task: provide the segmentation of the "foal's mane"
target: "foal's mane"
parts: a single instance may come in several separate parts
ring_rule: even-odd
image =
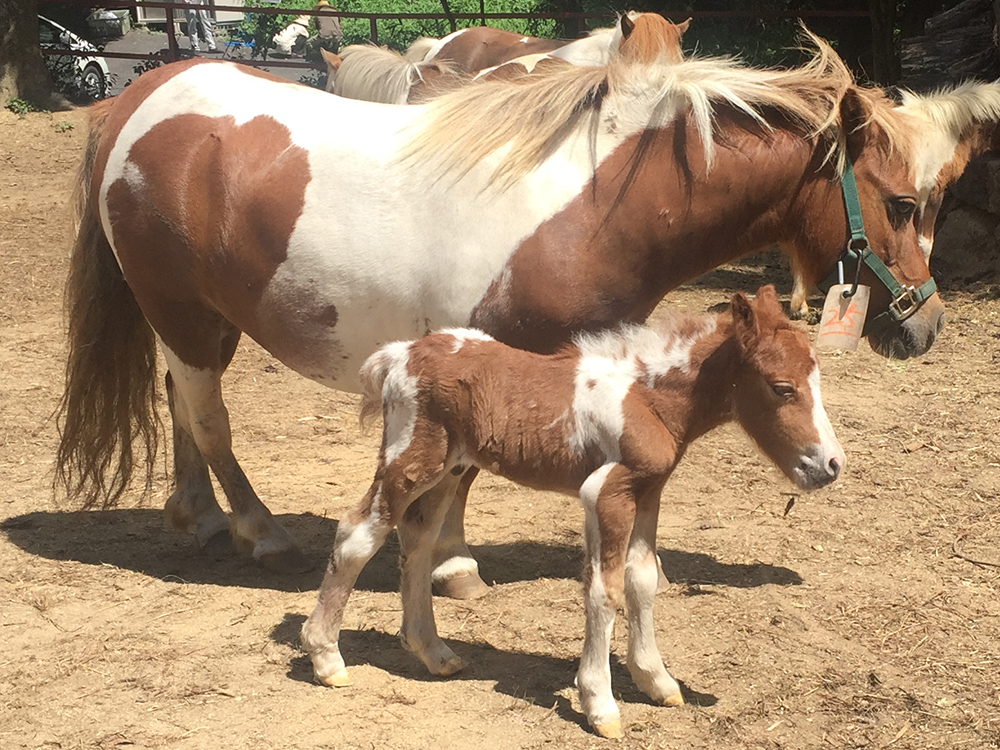
[[[728,58],[690,58],[674,64],[663,59],[639,60],[616,54],[606,67],[576,67],[504,81],[479,81],[431,101],[417,123],[404,157],[428,164],[438,173],[462,176],[495,151],[510,144],[492,178],[502,187],[507,187],[539,166],[573,133],[586,126],[595,138],[604,101],[614,99],[616,115],[649,129],[665,126],[665,112],[687,111],[701,139],[707,164],[711,167],[715,155],[714,130],[717,110],[727,107],[747,115],[767,131],[775,126],[765,117],[768,111],[779,113],[788,127],[796,129],[805,137],[824,137],[830,141],[830,157],[844,141],[838,106],[848,89],[854,89],[866,104],[871,120],[882,124],[890,141],[899,138],[898,127],[887,113],[891,105],[881,95],[856,87],[851,72],[827,42],[804,30],[815,52],[803,66],[787,70],[755,69]]]

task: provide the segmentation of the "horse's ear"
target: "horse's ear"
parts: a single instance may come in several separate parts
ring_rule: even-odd
[[[735,338],[742,350],[746,351],[752,349],[757,340],[759,335],[757,314],[752,303],[745,294],[738,292],[731,299],[730,307],[733,320]]]
[[[678,31],[679,35],[683,35],[689,28],[692,19],[689,18],[679,24],[676,24]]]
[[[847,89],[840,103],[840,114],[841,124],[846,141],[848,156],[853,160],[863,150],[865,139],[865,129],[871,119],[872,113],[869,103],[865,101],[857,88],[852,86]]]
[[[344,60],[338,55],[323,48],[320,48],[321,55],[331,70],[338,70]]]
[[[627,39],[631,34],[635,27],[635,23],[630,19],[628,14],[626,11],[621,17],[620,25],[623,39]]]

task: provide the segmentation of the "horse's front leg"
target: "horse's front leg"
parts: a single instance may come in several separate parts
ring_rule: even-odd
[[[477,563],[468,548],[465,537],[464,519],[469,488],[478,474],[478,467],[468,469],[453,492],[434,550],[432,579],[434,588],[439,595],[457,599],[475,599],[487,594],[490,590],[480,576]]]
[[[657,703],[666,706],[682,705],[684,701],[679,686],[666,670],[656,644],[653,614],[654,599],[658,588],[658,576],[662,574],[656,555],[656,533],[660,496],[664,481],[656,481],[638,496],[635,521],[625,561],[625,589],[626,607],[629,626],[627,665],[633,680],[639,688]]]
[[[617,610],[623,603],[625,555],[635,516],[635,501],[631,491],[629,470],[617,463],[609,463],[592,473],[581,487],[580,497],[585,513],[585,559],[583,575],[584,606],[586,619],[584,644],[577,676],[577,682],[582,708],[588,721],[599,735],[609,738],[623,737],[619,710],[613,697],[609,659],[612,631]],[[656,581],[654,569],[653,582],[654,594]]]

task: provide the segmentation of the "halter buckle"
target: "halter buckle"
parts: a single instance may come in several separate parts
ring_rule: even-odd
[[[908,286],[904,285],[890,303],[889,308],[893,317],[898,321],[902,322],[915,313],[920,306],[920,302],[915,295],[916,290],[914,286]]]

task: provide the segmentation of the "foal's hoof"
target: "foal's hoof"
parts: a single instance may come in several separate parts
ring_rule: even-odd
[[[624,736],[620,720],[617,719],[612,721],[592,725],[595,731],[600,737],[611,739],[620,739]]]
[[[314,672],[314,677],[317,682],[328,687],[347,687],[353,684],[351,677],[346,669],[342,669],[330,675],[324,675]]]
[[[264,568],[272,572],[282,574],[290,574],[303,573],[313,569],[314,565],[296,546],[265,553],[255,557]]]
[[[682,706],[686,703],[680,690],[677,691],[666,696],[661,700],[661,705],[668,707]]]
[[[434,582],[435,591],[438,595],[454,599],[465,600],[476,599],[486,595],[490,592],[490,587],[485,584],[477,573],[462,573],[455,576]]]

